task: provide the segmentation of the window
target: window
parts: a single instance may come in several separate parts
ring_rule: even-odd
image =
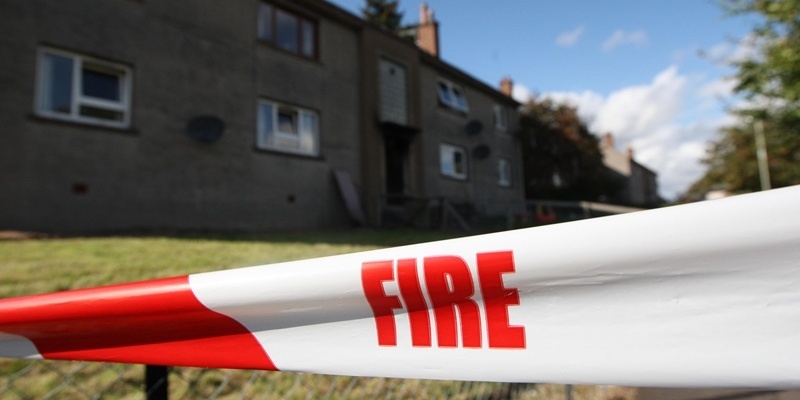
[[[390,61],[382,59],[379,64],[380,82],[380,118],[382,122],[391,122],[406,126],[408,122],[407,92],[406,87],[406,71],[404,67],[400,65]]]
[[[319,156],[319,122],[317,113],[309,110],[288,106],[273,102],[261,100],[258,105],[257,137],[256,144],[259,149],[271,150],[309,156]]]
[[[500,105],[494,105],[493,110],[494,120],[496,131],[507,132],[508,128],[508,112],[506,108]]]
[[[258,16],[258,38],[288,52],[312,59],[317,58],[317,25],[314,21],[287,10],[278,7],[266,2],[262,2],[259,7]]]
[[[497,166],[498,178],[497,185],[503,187],[510,187],[512,182],[512,178],[511,165],[508,159],[500,158],[498,161]]]
[[[467,178],[467,162],[466,151],[461,147],[444,144],[440,144],[440,164],[441,172],[443,175],[457,179],[464,180]]]
[[[58,50],[46,49],[39,52],[38,67],[36,113],[41,116],[93,124],[127,128],[130,122],[130,102],[131,72],[128,67]]]
[[[469,109],[465,95],[460,87],[448,81],[443,80],[439,80],[437,90],[440,103],[445,106],[458,111],[466,113]]]

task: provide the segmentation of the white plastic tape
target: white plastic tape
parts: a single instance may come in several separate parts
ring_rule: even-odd
[[[367,252],[78,291],[0,301],[0,345],[0,356],[29,356],[219,367],[275,369],[333,374],[414,378],[648,386],[800,388],[800,215],[800,186],[714,201],[549,226]]]

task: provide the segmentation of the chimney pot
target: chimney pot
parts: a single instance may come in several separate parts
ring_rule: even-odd
[[[435,20],[433,11],[429,9],[426,3],[422,3],[420,6],[420,22],[417,28],[417,46],[424,51],[436,57],[439,57],[439,49],[438,24]]]
[[[506,95],[507,96],[511,97],[513,93],[513,82],[511,78],[507,76],[504,76],[500,83],[500,92]]]
[[[612,148],[614,147],[614,140],[613,136],[611,132],[606,132],[603,138],[603,144],[605,147]]]

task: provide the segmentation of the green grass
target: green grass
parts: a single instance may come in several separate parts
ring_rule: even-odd
[[[34,240],[0,240],[0,298],[81,288],[156,278],[319,257],[449,238],[454,234],[431,231],[391,231],[355,230],[347,231],[260,235],[219,235],[122,237],[54,238]]]

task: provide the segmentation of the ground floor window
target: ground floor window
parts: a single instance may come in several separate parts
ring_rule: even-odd
[[[36,114],[40,116],[86,123],[119,127],[127,127],[130,123],[131,86],[132,74],[131,69],[126,66],[60,50],[46,48],[40,51],[38,59]]]
[[[440,169],[442,174],[449,177],[462,180],[467,179],[467,155],[465,149],[462,147],[446,144],[440,144]]]
[[[258,148],[263,149],[309,156],[318,156],[320,152],[319,147],[319,118],[317,113],[311,110],[285,105],[274,101],[260,100],[258,104],[258,118],[256,144]]]

